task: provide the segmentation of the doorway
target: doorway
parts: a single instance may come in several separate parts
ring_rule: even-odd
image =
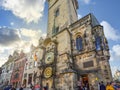
[[[83,86],[87,87],[88,89],[89,90],[89,81],[88,74],[83,74],[85,75],[81,75]]]
[[[24,87],[26,87],[27,81],[28,80],[24,79],[23,82]]]
[[[32,74],[29,74],[28,79],[28,84],[31,84],[32,82]]]

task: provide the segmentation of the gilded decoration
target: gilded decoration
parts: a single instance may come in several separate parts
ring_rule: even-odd
[[[47,67],[44,71],[44,77],[46,78],[50,78],[52,75],[52,70],[53,72],[52,67]]]

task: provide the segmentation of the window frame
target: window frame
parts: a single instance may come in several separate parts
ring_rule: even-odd
[[[60,13],[60,9],[58,7],[55,11],[55,17],[58,17]]]
[[[76,48],[79,52],[80,51],[83,49],[83,42],[82,44],[83,41],[81,36],[79,34],[76,38]]]
[[[100,36],[96,36],[95,39],[95,44],[96,50],[101,50],[101,37]]]

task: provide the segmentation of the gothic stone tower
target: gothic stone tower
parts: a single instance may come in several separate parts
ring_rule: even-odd
[[[93,14],[89,14],[81,19],[77,21],[77,15],[76,11],[78,7],[78,5],[77,0],[48,0],[49,7],[48,13],[49,11],[48,18],[48,26],[47,35],[46,39],[41,41],[40,43],[40,47],[43,51],[43,56],[41,60],[40,61],[39,70],[40,68],[40,81],[42,86],[48,85],[49,86],[49,90],[76,90],[77,81],[81,78],[82,83],[87,84],[90,86],[93,85],[95,89],[96,88],[99,81],[101,81],[101,80],[105,82],[112,80],[110,67],[109,62],[109,56],[110,58],[108,44],[106,39],[104,35],[103,28],[96,19]]]
[[[48,14],[48,29],[47,34],[48,36],[52,36],[52,35],[57,33],[62,30],[65,26],[67,26],[71,24],[77,20],[77,11],[76,11],[78,7],[77,0],[48,0],[49,7]]]

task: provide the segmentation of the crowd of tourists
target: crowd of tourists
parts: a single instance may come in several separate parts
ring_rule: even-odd
[[[16,87],[13,85],[8,85],[2,88],[0,88],[0,90],[48,90],[48,84],[45,84],[47,85],[42,88],[40,85],[41,84],[36,83],[38,84],[33,85],[31,84],[30,83],[28,87],[26,87],[23,85]]]
[[[78,81],[77,86],[77,90],[120,90],[120,84],[119,83],[111,82],[106,84],[106,85],[101,81],[98,85],[97,89],[95,89],[93,85],[89,85],[88,83],[84,83],[84,84],[80,81]],[[45,85],[47,86],[41,87],[39,83],[34,84],[36,85],[29,84],[29,85],[26,89],[24,85],[18,86],[20,87],[16,87],[13,85],[8,85],[3,88],[0,88],[0,90],[48,90],[48,83]]]
[[[82,81],[78,81],[77,85],[77,89],[80,90],[120,90],[120,83],[110,82],[109,81],[106,85],[101,81],[98,85],[97,89],[93,87],[95,86],[91,85],[87,84],[89,83],[82,83]]]
[[[105,85],[102,81],[100,84],[99,82],[98,89],[99,90],[120,90],[120,85],[114,82],[109,82]]]

